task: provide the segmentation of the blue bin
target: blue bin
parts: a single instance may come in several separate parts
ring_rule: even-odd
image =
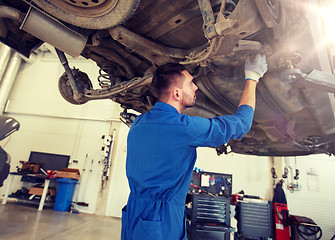
[[[68,211],[72,201],[72,199],[74,192],[75,187],[77,183],[77,180],[75,179],[63,178],[59,178],[58,180],[57,178],[58,186],[54,208],[55,211],[59,211],[64,212]]]

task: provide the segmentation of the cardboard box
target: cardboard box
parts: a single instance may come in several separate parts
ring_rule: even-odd
[[[42,196],[43,191],[43,187],[31,187],[29,191],[29,194],[34,195]],[[56,194],[56,190],[52,188],[50,188],[49,187],[48,192],[50,195],[51,196],[55,196]]]
[[[57,178],[66,178],[77,179],[77,181],[80,177],[80,173],[79,169],[66,168],[62,168],[61,171],[56,170],[55,173]]]
[[[22,162],[21,172],[30,173],[38,174],[36,173],[38,173],[40,168],[42,165],[41,163],[28,163]]]

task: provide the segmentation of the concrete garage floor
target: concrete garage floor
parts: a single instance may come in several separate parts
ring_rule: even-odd
[[[116,240],[120,239],[121,225],[121,219],[110,217],[98,216],[84,213],[76,214],[65,212],[58,212],[51,209],[46,209],[39,211],[34,207],[10,203],[4,205],[0,205],[0,239],[15,240],[87,240]]]

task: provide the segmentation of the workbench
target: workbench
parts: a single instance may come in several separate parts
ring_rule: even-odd
[[[10,190],[12,186],[13,181],[15,176],[20,176],[20,177],[24,176],[34,178],[39,179],[43,181],[44,179],[44,185],[42,195],[39,204],[38,210],[43,210],[43,208],[48,190],[50,182],[51,181],[57,179],[52,179],[48,178],[44,175],[38,174],[29,174],[25,173],[11,172],[8,176],[8,185],[5,192],[5,195],[2,202],[3,205],[7,203],[8,198]]]

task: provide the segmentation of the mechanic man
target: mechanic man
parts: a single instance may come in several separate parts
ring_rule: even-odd
[[[136,118],[132,125],[128,135],[126,171],[131,192],[126,206],[122,212],[122,225],[121,240],[186,240],[185,219],[184,213],[186,195],[188,191],[192,174],[196,159],[196,147],[215,147],[226,143],[231,139],[241,139],[250,129],[252,123],[256,98],[256,87],[258,80],[267,70],[266,57],[258,54],[252,57],[248,56],[245,65],[245,87],[236,114],[208,119],[200,117],[193,117],[181,114],[186,108],[191,107],[195,104],[196,97],[195,93],[198,88],[193,82],[193,78],[182,64],[168,63],[157,68],[153,81],[153,85],[158,95],[158,101],[152,109]]]

